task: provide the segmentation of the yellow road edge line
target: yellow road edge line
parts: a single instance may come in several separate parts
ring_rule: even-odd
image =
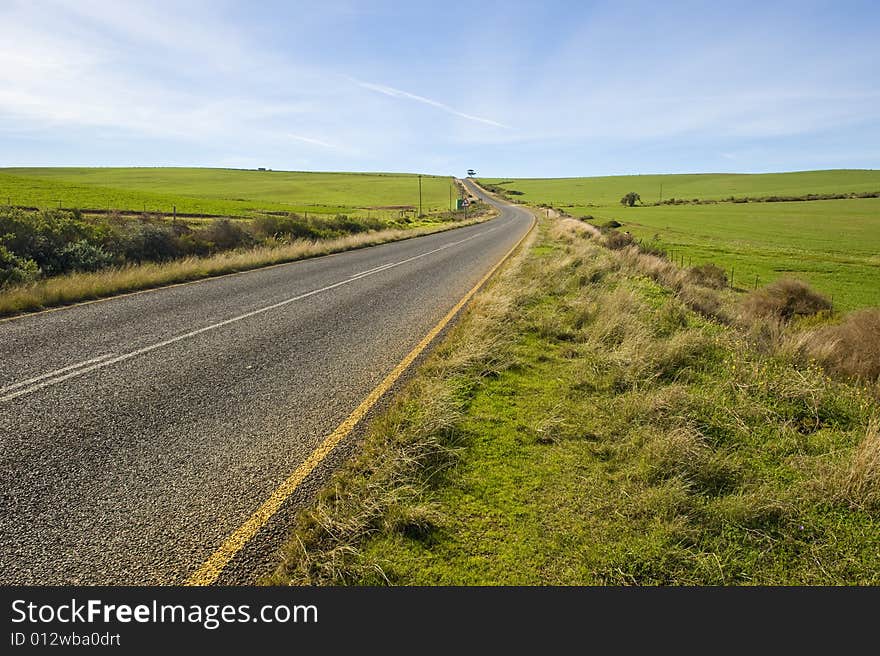
[[[462,226],[452,226],[419,235],[406,236],[399,239],[312,256],[234,271],[215,274],[175,283],[162,284],[158,286],[134,290],[87,300],[77,301],[67,304],[35,310],[27,311],[0,318],[0,323],[10,322],[31,317],[124,298],[179,287],[187,286],[212,281],[217,279],[243,275],[251,273],[273,269],[308,261],[317,260],[338,256],[358,250],[365,250],[376,247],[425,236],[429,236],[484,223],[496,218],[495,216]]]
[[[508,259],[532,231],[538,220],[533,216],[530,227],[511,249],[462,298],[371,392],[343,422],[318,446],[245,522],[228,537],[223,543],[185,582],[185,586],[207,586],[214,583],[228,564],[247,543],[265,526],[282,505],[298,488],[302,483],[353,430],[356,426],[476,293]]]

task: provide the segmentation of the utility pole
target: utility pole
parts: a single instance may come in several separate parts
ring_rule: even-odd
[[[659,202],[662,203],[663,198],[662,189],[663,185],[661,181],[660,184]]]
[[[450,181],[449,194],[449,206],[450,212],[453,212],[452,197],[452,191],[453,183],[454,182]]]
[[[421,217],[423,213],[422,212],[422,177],[420,173],[418,177],[419,189],[419,216]]]

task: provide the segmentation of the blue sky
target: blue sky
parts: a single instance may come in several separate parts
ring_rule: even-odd
[[[349,2],[30,0],[0,0],[0,166],[75,165],[185,165],[304,170],[383,170],[462,175],[468,167],[485,176],[538,177],[636,173],[726,171],[752,172],[825,168],[877,168],[880,159],[880,9],[875,2]]]

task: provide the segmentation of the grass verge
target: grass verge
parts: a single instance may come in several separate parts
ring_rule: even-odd
[[[602,236],[568,221],[544,221],[528,250],[516,257],[475,301],[403,393],[369,429],[359,455],[339,471],[311,507],[300,513],[278,569],[264,582],[292,584],[873,584],[880,582],[878,423],[880,387],[834,381],[821,367],[782,350],[768,351],[730,322],[695,312],[688,296],[697,289],[684,272],[644,270],[652,263],[627,248],[613,251],[598,245]]]
[[[355,234],[338,238],[312,241],[300,240],[274,246],[262,246],[245,250],[226,251],[205,257],[188,257],[170,261],[109,268],[94,272],[75,273],[43,279],[29,284],[0,288],[0,317],[35,311],[68,304],[254,269],[431,234],[469,225],[490,219],[495,215],[488,213],[472,220],[437,224],[406,229],[388,229]]]

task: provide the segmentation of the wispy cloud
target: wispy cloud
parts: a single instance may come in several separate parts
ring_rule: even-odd
[[[291,139],[303,142],[309,144],[331,149],[339,149],[340,147],[334,144],[318,139],[302,135],[287,133],[285,136]]]
[[[494,120],[477,116],[459,111],[444,103],[422,96],[388,86],[365,82],[360,81],[356,81],[360,87],[392,97],[411,100],[435,107],[450,114],[469,120],[489,125],[500,128],[511,129],[509,126]]]

